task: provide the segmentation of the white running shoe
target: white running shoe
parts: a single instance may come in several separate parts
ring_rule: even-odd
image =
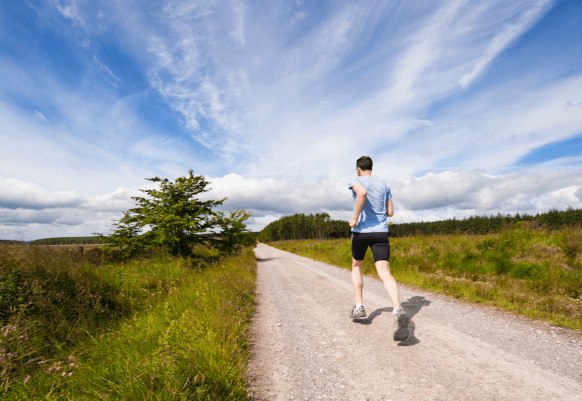
[[[361,318],[366,316],[366,313],[364,308],[363,305],[359,307],[358,308],[355,304],[351,310],[350,315],[350,316],[352,319],[357,318]]]

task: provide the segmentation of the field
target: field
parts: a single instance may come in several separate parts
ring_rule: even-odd
[[[0,398],[8,400],[64,399],[159,400],[246,400],[245,370],[248,357],[248,331],[254,307],[255,258],[251,248],[236,256],[218,261],[214,255],[199,249],[199,257],[190,259],[155,255],[128,261],[111,261],[101,249],[90,249],[81,254],[76,248],[15,245],[0,245]]]
[[[400,282],[467,301],[485,304],[582,332],[582,230],[580,226],[551,231],[531,228],[527,222],[520,222],[513,228],[498,234],[478,235],[434,235],[391,238],[391,270],[396,279]],[[351,268],[350,240],[292,240],[268,243],[273,246],[345,268]],[[368,252],[364,264],[365,273],[372,276],[376,275],[370,252]]]

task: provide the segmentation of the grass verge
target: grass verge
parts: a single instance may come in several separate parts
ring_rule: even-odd
[[[399,282],[451,296],[466,301],[491,305],[516,313],[582,332],[582,228],[570,227],[557,231],[548,231],[531,228],[523,222],[502,233],[485,235],[437,235],[396,238],[391,238],[391,271]],[[313,240],[296,240],[269,243],[275,247],[345,268],[351,268],[351,250],[350,240],[317,241]],[[377,277],[370,251],[364,261],[364,274]]]
[[[246,400],[245,370],[248,357],[247,332],[254,307],[254,295],[256,263],[252,249],[247,249],[240,254],[213,265],[192,267],[192,260],[162,257],[145,260],[97,266],[85,263],[63,262],[57,273],[75,277],[69,281],[63,281],[52,289],[37,283],[45,294],[42,298],[55,312],[41,327],[35,309],[29,307],[31,300],[42,303],[33,296],[29,258],[12,258],[12,267],[5,258],[0,277],[4,284],[0,288],[10,288],[11,280],[15,283],[10,308],[4,309],[13,312],[4,323],[0,347],[3,351],[1,398],[9,400],[41,399],[182,400]],[[98,319],[78,319],[81,309],[69,314],[67,310],[73,304],[65,294],[60,298],[46,295],[71,286],[78,289],[73,292],[72,299],[87,305],[86,311],[106,308]],[[51,325],[64,325],[70,336],[61,336],[48,347],[43,344]],[[71,258],[67,253],[57,257],[46,254],[49,261]],[[86,299],[105,298],[109,301],[94,301],[92,309]],[[18,279],[10,279],[17,271]]]

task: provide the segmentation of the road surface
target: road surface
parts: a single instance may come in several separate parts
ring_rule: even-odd
[[[260,244],[255,249],[258,265],[257,288],[257,309],[253,329],[252,357],[249,366],[250,397],[256,400],[494,400],[582,400],[582,336],[574,332],[480,306],[470,305],[445,297],[400,285],[400,295],[404,308],[413,315],[408,340],[399,343],[392,340],[392,306],[380,282],[369,277],[364,280],[364,303],[369,317],[353,321],[348,317],[353,301],[353,293],[349,271]]]

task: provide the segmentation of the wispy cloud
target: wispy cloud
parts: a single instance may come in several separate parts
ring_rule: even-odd
[[[508,23],[502,28],[500,32],[494,35],[489,44],[486,50],[477,60],[470,71],[463,75],[460,80],[462,88],[465,89],[477,79],[486,69],[491,62],[514,41],[531,27],[535,23],[536,23],[554,1],[552,0],[542,0],[533,4],[520,15],[518,16],[516,21]]]
[[[232,14],[222,12],[218,4],[209,3],[173,2],[167,4],[160,16],[164,31],[151,33],[146,39],[148,52],[152,55],[154,62],[148,68],[148,74],[151,85],[168,101],[170,105],[184,117],[184,123],[198,142],[217,154],[225,153],[234,146],[230,136],[241,136],[243,127],[237,106],[236,94],[241,91],[237,88],[237,80],[230,70],[226,71],[226,65],[233,67],[231,58],[225,52],[233,49],[234,45],[241,46],[244,42],[244,6],[240,3],[236,3]],[[225,23],[236,20],[236,35],[221,36]]]
[[[568,99],[577,98],[582,85],[582,75],[555,81],[548,85],[537,85],[522,81],[498,86],[493,86],[474,97],[467,97],[461,104],[455,103],[452,109],[443,110],[430,127],[416,132],[418,143],[411,145],[412,155],[425,151],[426,159],[422,164],[422,168],[451,168],[486,169],[492,173],[507,171],[522,157],[542,145],[566,139],[579,134],[582,126],[582,113],[566,107]],[[440,146],[438,152],[431,151]]]
[[[242,1],[232,0],[232,4],[234,21],[233,28],[231,31],[231,36],[234,41],[240,45],[244,47],[246,42],[245,31],[245,20],[246,8]]]

